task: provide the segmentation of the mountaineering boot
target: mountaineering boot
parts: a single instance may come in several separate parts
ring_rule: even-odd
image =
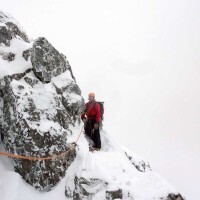
[[[89,149],[89,151],[93,152],[93,151],[97,150],[95,151],[100,151],[100,148],[96,148],[95,146],[90,146]]]
[[[100,151],[100,148],[94,148],[94,150],[99,151]]]

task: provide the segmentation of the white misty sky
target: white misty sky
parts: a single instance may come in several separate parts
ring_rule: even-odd
[[[81,89],[83,97],[87,100],[87,94],[92,91],[96,92],[97,100],[105,100],[105,117],[104,128],[117,141],[149,161],[153,170],[160,174],[180,191],[187,199],[200,200],[199,188],[200,182],[200,91],[200,25],[200,0],[194,0],[96,0],[9,0],[5,1],[0,0],[1,9],[9,13],[19,21],[29,36],[35,39],[40,36],[46,37],[58,50],[66,55],[72,67],[74,74]]]

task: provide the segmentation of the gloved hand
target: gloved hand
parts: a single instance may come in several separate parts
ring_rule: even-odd
[[[99,125],[100,124],[96,123],[95,122],[94,127],[95,130],[98,129]]]

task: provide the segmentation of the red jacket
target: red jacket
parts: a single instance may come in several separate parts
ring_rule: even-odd
[[[101,113],[100,112],[100,105],[94,100],[92,101],[90,101],[85,104],[86,107],[85,112],[85,113],[81,115],[81,119],[84,119],[86,114],[87,118],[92,119],[96,120],[94,121],[98,123],[100,120]]]

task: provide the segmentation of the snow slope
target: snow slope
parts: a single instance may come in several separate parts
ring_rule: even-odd
[[[128,191],[135,200],[147,200],[158,199],[161,197],[165,197],[170,193],[178,193],[178,191],[156,173],[148,169],[144,172],[139,172],[136,168],[125,155],[123,147],[116,143],[109,135],[109,134],[102,130],[101,132],[102,144],[102,151],[91,153],[88,148],[88,139],[82,134],[78,142],[77,154],[78,154],[75,160],[69,168],[65,177],[51,192],[41,192],[37,191],[25,182],[18,174],[14,172],[10,158],[0,156],[0,190],[1,200],[53,200],[57,199],[62,200],[70,199],[65,196],[65,186],[73,188],[74,177],[94,178],[102,180],[108,183],[108,187],[107,190],[115,190],[119,188],[123,188],[124,194],[123,199],[132,199],[128,197]],[[74,142],[80,132],[80,125],[73,128],[73,134],[70,139],[70,140]],[[105,189],[103,189],[91,198],[97,200],[105,199]],[[127,151],[129,155],[133,156],[134,160],[139,163],[142,159],[138,156]],[[1,144],[1,152],[3,148]]]

